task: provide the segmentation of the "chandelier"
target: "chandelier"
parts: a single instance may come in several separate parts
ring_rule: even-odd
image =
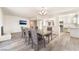
[[[41,15],[46,15],[47,13],[47,9],[43,7],[42,7],[39,13]]]

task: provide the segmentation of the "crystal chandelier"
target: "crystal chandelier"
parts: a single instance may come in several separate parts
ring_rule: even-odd
[[[46,15],[47,13],[47,9],[43,7],[42,7],[40,12],[38,13],[41,15]]]

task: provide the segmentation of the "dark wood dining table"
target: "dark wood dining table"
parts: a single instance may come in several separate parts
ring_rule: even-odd
[[[51,37],[51,41],[52,39],[52,32],[48,31],[44,32],[37,32],[44,37],[46,37],[48,40],[48,44],[50,41],[50,35]]]

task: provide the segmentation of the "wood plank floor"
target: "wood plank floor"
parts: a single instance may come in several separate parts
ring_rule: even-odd
[[[55,38],[53,41],[51,41],[45,49],[48,49],[48,51],[79,51],[79,38],[73,38],[73,37],[70,37],[70,34],[69,33],[61,33],[60,37],[59,38]],[[44,50],[44,49],[43,49]],[[47,50],[46,51],[47,51]]]
[[[15,40],[10,40],[2,42],[0,42],[0,50],[3,51],[26,51],[24,50],[28,51],[32,51],[33,49],[32,50],[31,45],[27,45],[29,44],[25,43],[25,40],[23,39],[19,39]]]
[[[68,33],[61,33],[61,35],[59,36],[55,36],[57,37],[53,36],[53,40],[48,44],[46,44],[46,48],[41,48],[40,51],[79,51],[79,39],[70,37],[70,34]],[[20,39],[13,39],[2,42],[0,42],[0,51],[33,51],[35,50],[31,48],[31,45],[28,45],[25,41],[25,40],[21,38],[22,39],[18,38]]]

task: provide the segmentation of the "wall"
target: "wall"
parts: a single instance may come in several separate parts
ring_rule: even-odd
[[[4,33],[9,33],[20,32],[21,30],[21,26],[19,24],[19,20],[23,20],[21,19],[26,20],[27,20],[27,25],[25,25],[25,27],[29,27],[29,20],[25,18],[22,18],[17,16],[5,15],[4,18],[3,23],[4,21],[3,25],[4,23],[3,27],[4,25]]]
[[[63,22],[64,28],[69,28],[72,24],[71,25],[74,14],[68,14],[66,15],[59,16],[59,20],[62,20]]]
[[[1,35],[1,29],[3,17],[2,9],[0,7],[0,37]]]
[[[72,21],[73,19],[74,13],[70,13],[72,14],[63,15],[59,16],[59,21],[63,21],[63,29],[64,27],[63,31],[70,32],[70,27],[73,27]]]
[[[37,20],[30,20],[30,27],[34,27],[34,29],[37,25]]]
[[[59,17],[55,17],[51,18],[54,20],[53,32],[54,33],[59,35],[60,31],[59,22]]]
[[[39,20],[37,22],[38,27],[41,29],[42,29],[42,23],[43,25],[43,29],[44,31],[47,30],[48,23],[46,22],[53,21],[54,23],[54,25],[52,25],[54,35],[55,34],[59,34],[60,29],[59,26],[59,21],[58,17],[53,17],[51,18],[50,18]],[[42,22],[43,20],[43,24]]]

